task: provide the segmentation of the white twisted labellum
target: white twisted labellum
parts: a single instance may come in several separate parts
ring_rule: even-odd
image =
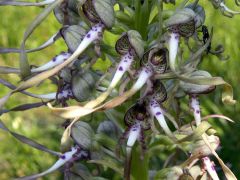
[[[180,35],[177,33],[172,33],[170,34],[169,45],[169,55],[170,67],[172,71],[175,71],[175,63],[178,50],[178,47]]]
[[[225,2],[221,2],[219,5],[222,9],[223,7],[223,10],[228,12],[232,14],[240,14],[240,12],[236,11],[234,11],[228,8],[224,3]]]
[[[122,77],[127,70],[129,70],[130,67],[133,61],[134,57],[129,51],[128,53],[126,53],[123,57],[122,55],[121,60],[118,66],[115,74],[109,86],[110,89],[116,88],[115,87]]]
[[[173,133],[172,133],[167,124],[165,118],[163,114],[163,111],[159,104],[156,100],[152,99],[149,104],[150,113],[158,120],[159,124],[166,134],[170,137],[174,137]]]
[[[207,171],[213,180],[219,180],[219,178],[216,172],[214,165],[213,161],[212,163],[211,160],[208,158],[210,157],[203,157],[202,159],[204,166],[204,167]]]
[[[152,75],[153,73],[152,69],[148,66],[144,66],[146,67],[143,67],[139,74],[139,76],[137,80],[134,84],[130,90],[125,93],[126,98],[125,100],[129,97],[136,93],[136,92],[142,88],[147,81]]]
[[[106,92],[102,93],[98,98],[92,101],[91,101],[84,106],[84,107],[89,108],[93,108],[97,106],[99,104],[104,101],[116,86],[118,82],[119,82],[126,71],[129,70],[134,58],[134,57],[130,51],[129,52],[122,56],[121,59],[121,60],[117,68],[116,73],[115,73],[113,78]]]
[[[61,64],[71,56],[72,54],[66,52],[62,52],[62,53],[53,58],[52,60],[41,66],[37,68],[31,69],[32,74],[33,73],[45,71],[54,67],[60,64]]]
[[[19,6],[42,6],[50,4],[56,1],[54,0],[46,0],[39,2],[33,3],[35,2],[25,2],[8,0],[6,1],[0,2],[1,7],[2,6],[6,5]]]
[[[57,33],[56,33],[53,35],[46,41],[41,45],[38,47],[31,49],[26,50],[26,53],[29,53],[41,50],[53,44],[56,40],[60,38],[59,33],[58,31]],[[20,49],[14,48],[0,48],[0,52],[1,54],[8,53],[20,53],[21,51]]]
[[[201,123],[201,118],[200,105],[199,107],[200,103],[197,97],[198,96],[191,96],[190,99],[191,97],[190,102],[190,108],[192,109],[195,121],[197,126]]]
[[[38,47],[33,49],[26,50],[27,53],[37,51],[45,48],[49,46],[55,42],[59,37],[59,32],[56,33],[49,38],[48,40]]]
[[[102,35],[104,28],[105,27],[103,23],[99,22],[101,23],[98,23],[92,27],[90,31],[85,35],[82,41],[76,50],[71,57],[74,56],[74,57],[81,54],[91,43],[97,40],[101,40],[102,39]]]
[[[55,100],[57,95],[57,93],[55,92],[50,93],[46,94],[35,94],[28,92],[23,91],[25,95],[29,95],[28,96],[40,99],[42,99]],[[59,92],[57,100],[58,99],[68,99],[69,97],[73,97],[73,95],[71,89],[67,89],[65,90],[64,90],[60,92]]]
[[[133,125],[130,129],[128,136],[128,138],[126,150],[126,156],[124,172],[124,179],[129,180],[130,180],[130,176],[131,162],[131,154],[132,148],[134,145],[137,139],[139,139],[141,131],[141,126],[139,122],[137,122],[137,123]]]
[[[151,68],[147,66],[145,66],[141,71],[137,80],[133,86],[132,86],[131,90],[135,92],[141,89],[143,86],[151,76],[152,76],[153,72]]]
[[[127,148],[128,147],[132,148],[138,138],[139,138],[141,129],[140,123],[135,123],[137,124],[134,124],[131,128],[129,132],[127,144]]]
[[[68,99],[69,97],[73,97],[73,95],[71,89],[65,89],[67,90],[62,90],[62,91],[58,93],[58,95],[57,99]],[[57,93],[53,92],[55,93],[52,93],[39,95],[35,96],[42,99],[56,99]]]
[[[60,156],[59,160],[56,161],[55,164],[53,164],[50,168],[43,172],[38,174],[33,175],[20,178],[16,178],[19,180],[30,180],[38,178],[46,175],[56,170],[62,166],[69,161],[71,161],[74,157],[74,156],[78,151],[78,149],[74,147],[72,147],[71,151],[69,151],[65,153]]]

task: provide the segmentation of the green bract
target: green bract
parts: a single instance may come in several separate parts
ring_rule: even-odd
[[[80,23],[81,22],[81,18],[78,13],[78,4],[76,0],[69,0],[68,3],[67,10],[66,8],[68,23],[70,25],[75,25]],[[56,18],[59,22],[59,23],[64,24],[64,13],[62,8],[61,5],[58,5],[54,10],[54,14]]]
[[[87,31],[86,30],[83,26],[77,25],[74,25],[64,28],[61,30],[62,34],[63,37],[68,47],[71,52],[74,52],[77,48],[85,35]]]
[[[75,142],[76,143],[81,147],[85,149],[89,149],[91,148],[94,136],[94,132],[91,127],[88,123],[81,121],[79,121],[73,124],[71,131],[71,135]]]

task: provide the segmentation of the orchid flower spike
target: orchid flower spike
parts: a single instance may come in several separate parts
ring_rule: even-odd
[[[45,64],[37,68],[35,68],[31,69],[32,74],[33,73],[36,73],[48,70],[60,64],[61,64],[67,59],[71,56],[71,54],[66,52],[63,52],[53,58],[52,60]]]
[[[136,56],[140,58],[142,57],[144,51],[144,47],[141,35],[136,31],[134,30],[130,30],[122,35],[118,40],[115,47],[117,52],[121,55],[121,59],[116,71],[110,84],[106,91],[99,96],[98,98],[87,103],[84,107],[89,108],[93,108],[95,107],[104,101],[116,86],[117,84],[121,79],[126,71],[130,70],[131,65],[133,61]]]

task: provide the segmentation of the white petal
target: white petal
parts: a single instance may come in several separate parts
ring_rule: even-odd
[[[170,35],[169,44],[169,55],[170,67],[172,71],[175,71],[175,63],[178,50],[179,38],[179,34],[175,33],[173,33]]]
[[[219,178],[214,167],[214,165],[209,158],[210,157],[206,157],[202,158],[204,165],[204,166],[209,174],[213,180],[219,180]]]
[[[141,128],[140,129],[140,124],[137,124],[135,125],[130,129],[129,136],[127,143],[127,145],[128,147],[132,147],[134,145],[140,134]]]

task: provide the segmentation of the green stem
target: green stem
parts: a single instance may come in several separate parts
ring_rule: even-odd
[[[158,15],[159,29],[158,40],[160,40],[163,32],[163,13],[162,15],[163,9],[163,1],[162,0],[158,0],[157,3],[158,11]]]

